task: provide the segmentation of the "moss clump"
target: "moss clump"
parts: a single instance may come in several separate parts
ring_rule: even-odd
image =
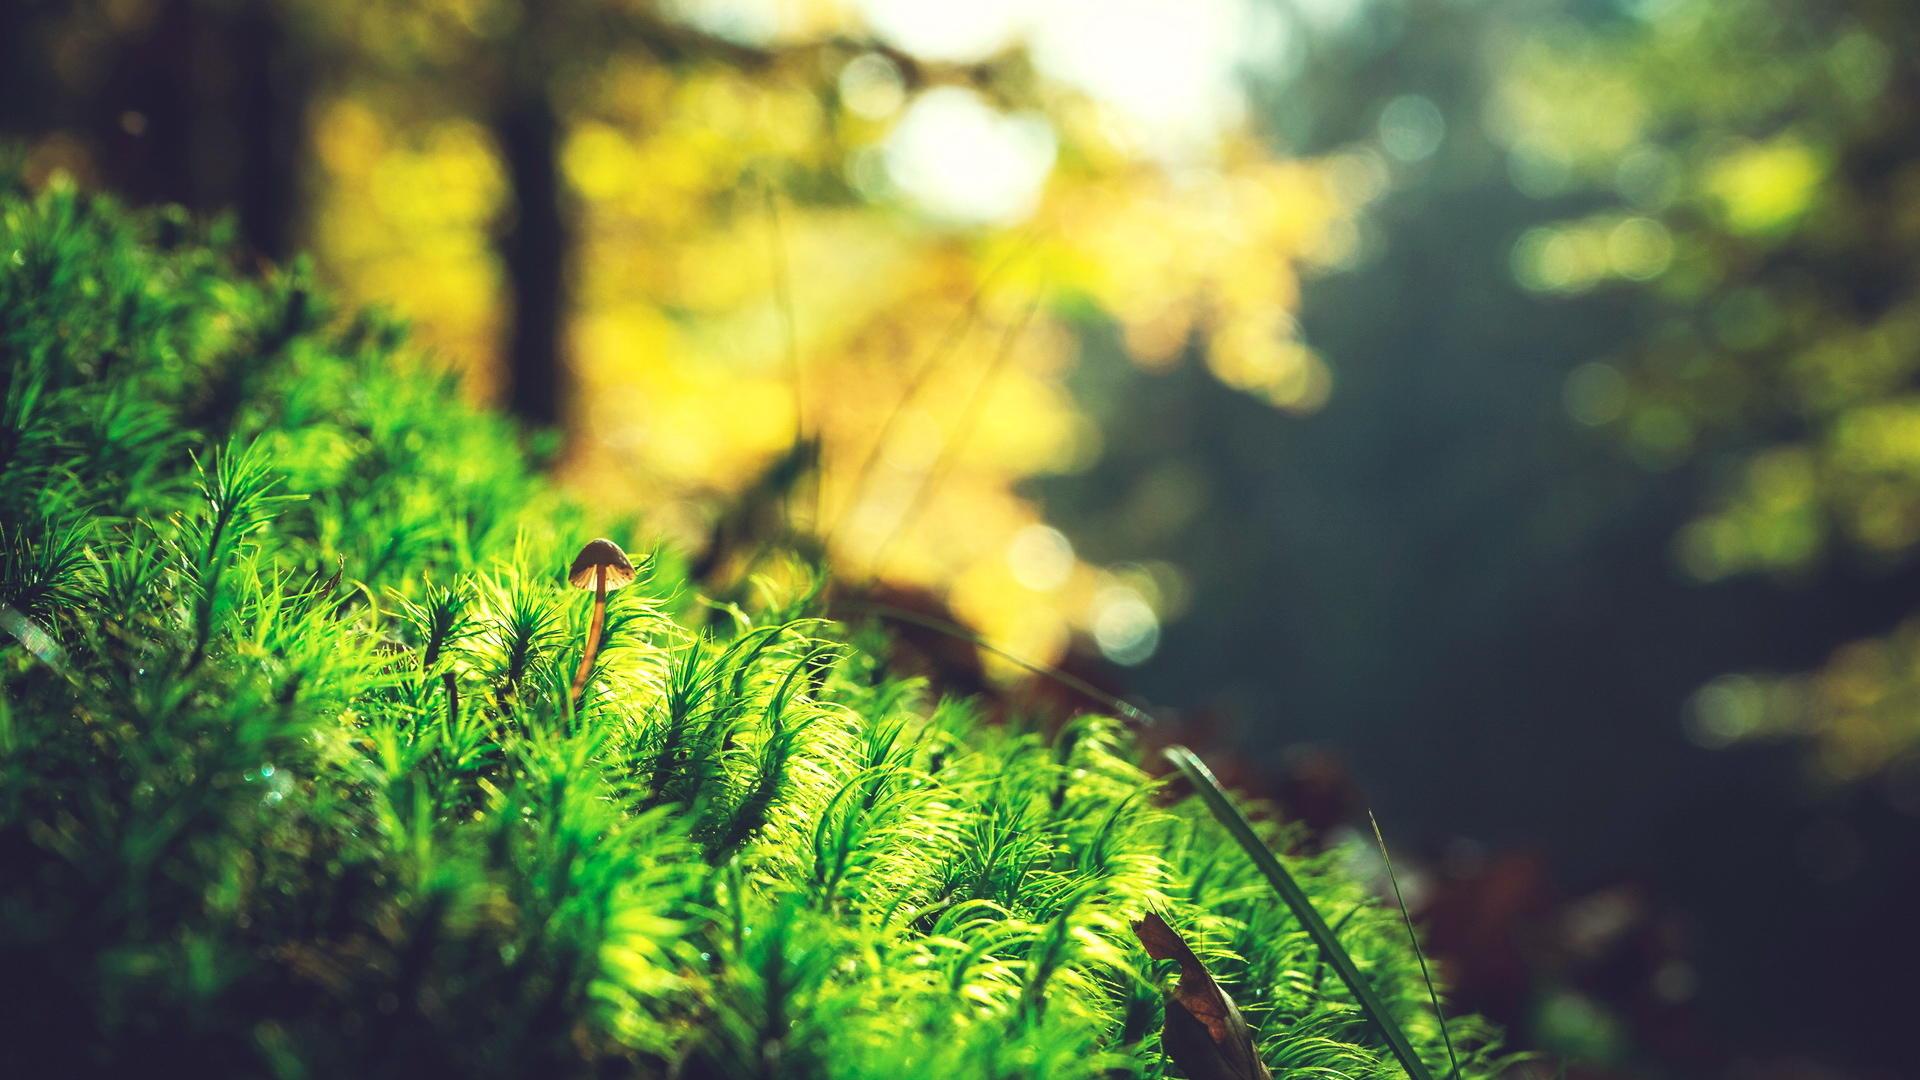
[[[589,604],[563,577],[584,538],[633,535],[634,524],[593,515],[540,480],[505,424],[460,405],[451,383],[409,356],[392,321],[333,310],[299,270],[250,280],[191,221],[58,191],[0,196],[0,349],[6,356],[0,431],[0,682],[0,959],[14,1002],[0,1017],[0,1072],[323,1076],[444,1074],[846,1077],[1098,1077],[1165,1074],[1157,972],[1127,925],[1150,906],[1181,928],[1242,1003],[1276,1075],[1397,1076],[1377,1039],[1245,858],[1195,802],[1165,798],[1114,721],[1088,716],[1051,733],[979,722],[973,708],[887,674],[883,638],[813,617],[805,593],[744,609],[703,606],[670,553],[654,553],[639,582],[609,595],[604,641],[579,709],[569,705]],[[1324,857],[1289,861],[1439,1073],[1446,1059],[1398,919]],[[1486,1031],[1454,1023],[1466,1075],[1494,1073]]]

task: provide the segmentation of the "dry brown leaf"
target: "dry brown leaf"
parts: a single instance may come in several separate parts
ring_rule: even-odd
[[[1157,914],[1150,911],[1132,926],[1149,955],[1158,960],[1177,960],[1181,977],[1166,999],[1163,1045],[1168,1056],[1193,1080],[1271,1080],[1271,1074],[1258,1053],[1254,1033],[1230,997],[1180,935]]]

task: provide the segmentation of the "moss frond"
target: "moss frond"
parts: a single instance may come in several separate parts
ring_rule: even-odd
[[[728,603],[701,599],[671,550],[609,599],[604,642],[579,703],[570,694],[588,607],[560,576],[578,542],[615,526],[537,477],[510,427],[463,404],[384,316],[337,312],[300,270],[249,279],[189,220],[57,190],[0,201],[0,604],[10,611],[0,661],[0,956],[24,994],[0,1022],[0,1071],[21,1075],[120,1071],[301,1075],[599,1075],[882,1078],[1162,1076],[1159,978],[1128,925],[1150,907],[1175,922],[1245,1010],[1277,1075],[1392,1076],[1392,1060],[1311,941],[1205,809],[1151,778],[1121,723],[1091,715],[1054,732],[982,720],[982,709],[888,673],[882,635],[819,617],[817,576],[766,579]],[[1425,988],[1397,916],[1326,856],[1284,858],[1429,1062],[1444,1060]],[[1469,1019],[1451,1027],[1465,1077],[1497,1073],[1496,1035]],[[1262,836],[1285,853],[1287,831],[1266,820]]]

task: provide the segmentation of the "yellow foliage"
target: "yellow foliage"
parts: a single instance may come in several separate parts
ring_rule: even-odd
[[[1787,137],[1746,145],[1718,159],[1707,172],[1706,185],[1718,203],[1727,226],[1737,233],[1758,234],[1773,232],[1793,223],[1808,209],[1824,178],[1826,167],[1818,153],[1797,139]]]
[[[1197,343],[1221,380],[1292,413],[1319,408],[1333,379],[1293,326],[1302,272],[1352,247],[1351,216],[1381,185],[1356,161],[1279,161],[1246,131],[1209,133],[1210,152],[1171,164],[1134,147],[1080,94],[1019,72],[962,104],[1000,110],[1052,141],[1045,159],[1009,157],[1007,167],[1052,161],[1032,208],[1018,220],[969,226],[922,215],[889,175],[890,132],[919,98],[881,54],[811,47],[752,66],[698,57],[669,63],[640,49],[569,61],[560,162],[577,239],[568,343],[575,379],[565,477],[615,492],[657,527],[697,542],[714,516],[791,446],[800,428],[821,441],[818,518],[809,498],[793,500],[798,525],[830,540],[842,575],[872,574],[948,592],[953,608],[1002,646],[1043,661],[1059,654],[1072,630],[1139,619],[1136,607],[1095,604],[1098,573],[1075,563],[1063,586],[1038,591],[1020,582],[1009,544],[1039,523],[1039,511],[1016,487],[1031,477],[1085,468],[1099,453],[1099,434],[1065,388],[1089,320],[1112,322],[1135,363],[1154,369],[1176,363]],[[339,31],[375,60],[343,78],[318,111],[316,249],[326,268],[357,295],[392,298],[442,352],[467,364],[477,393],[492,395],[503,294],[491,243],[506,201],[501,162],[455,79],[413,80],[380,57],[407,52],[486,77],[489,40],[514,22],[491,5],[466,2],[338,16]],[[780,45],[815,46],[859,29],[838,5],[800,5],[764,37]],[[714,5],[692,5],[697,26],[726,15]]]

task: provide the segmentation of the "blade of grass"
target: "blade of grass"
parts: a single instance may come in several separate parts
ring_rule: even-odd
[[[31,655],[47,665],[64,678],[72,681],[74,677],[66,665],[64,651],[55,639],[34,620],[11,606],[0,606],[0,628],[19,641]]]
[[[1412,1080],[1433,1080],[1405,1034],[1297,882],[1255,832],[1252,825],[1203,762],[1186,747],[1177,745],[1165,749],[1164,756],[1191,782],[1211,812],[1239,844],[1295,916],[1370,1019],[1393,1054]]]
[[[1382,831],[1376,817],[1369,807],[1369,818],[1389,879],[1397,905],[1400,911],[1438,1022],[1450,1065],[1449,1080],[1459,1075],[1459,1067],[1448,1029],[1445,1015],[1422,948],[1401,890]]]
[[[1393,1055],[1412,1080],[1433,1080],[1402,1030],[1305,893],[1255,831],[1204,763],[1185,746],[1175,745],[1164,750],[1165,757],[1188,778],[1211,811],[1259,869],[1315,942],[1328,966],[1334,969],[1381,1035]],[[1115,710],[1119,715],[1144,726],[1151,723],[1150,714],[1063,671],[1028,661],[991,645],[978,635],[951,623],[887,605],[860,603],[851,606],[880,616],[916,625],[968,641],[1003,657],[1037,675],[1053,680]],[[1437,994],[1429,977],[1427,984],[1438,1012]],[[1450,1062],[1454,1060],[1450,1037],[1447,1041]],[[1423,976],[1427,970],[1423,954],[1420,959]],[[1459,1075],[1456,1061],[1451,1076]]]

